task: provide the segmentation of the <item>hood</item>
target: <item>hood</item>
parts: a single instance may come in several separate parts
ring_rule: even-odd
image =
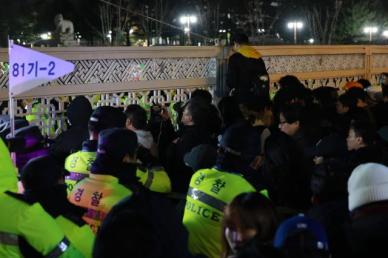
[[[261,55],[257,50],[250,46],[244,45],[243,45],[238,48],[236,52],[237,52],[244,56],[245,57],[250,58],[257,59],[261,58]]]
[[[151,133],[149,131],[141,130],[134,130],[135,134],[136,133],[139,145],[140,145],[147,149],[151,149],[151,147],[154,141],[153,142],[153,137]]]
[[[70,103],[68,108],[67,111],[67,115],[68,119],[72,126],[76,126],[87,127],[89,119],[92,113],[92,107],[89,101],[86,97],[82,96],[78,96]]]

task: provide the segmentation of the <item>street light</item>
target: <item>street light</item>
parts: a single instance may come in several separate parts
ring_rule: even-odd
[[[105,36],[109,39],[109,43],[112,43],[112,32],[113,31],[109,30],[107,35]]]
[[[197,21],[197,17],[193,15],[184,15],[180,17],[180,23],[187,26],[184,27],[184,31],[187,35],[188,39],[188,45],[191,45],[191,41],[190,34],[191,29],[190,25],[193,24],[195,24]]]
[[[294,44],[297,44],[297,29],[299,29],[299,30],[303,28],[303,23],[299,21],[292,21],[287,24],[287,26],[289,29],[293,29],[294,33]]]
[[[385,36],[383,37],[388,38],[388,30],[386,30],[382,32],[382,36]]]
[[[52,36],[51,32],[47,32],[47,33],[40,34],[40,38],[44,40],[48,40],[52,38]]]
[[[372,42],[372,34],[376,33],[378,32],[378,28],[374,26],[368,26],[364,28],[364,33],[369,34],[369,42]]]

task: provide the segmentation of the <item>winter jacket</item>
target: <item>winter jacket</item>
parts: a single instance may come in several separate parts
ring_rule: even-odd
[[[230,90],[235,89],[237,93],[251,91],[251,92],[255,91],[258,95],[265,94],[265,96],[269,96],[269,85],[268,74],[266,69],[265,64],[259,52],[252,47],[243,45],[229,58],[227,78],[227,85]],[[260,79],[262,76],[266,76],[267,80],[265,83]],[[259,89],[255,89],[256,86],[259,86]]]
[[[81,149],[83,141],[87,140],[89,137],[88,127],[88,123],[90,116],[92,112],[92,108],[90,102],[84,97],[76,97],[70,104],[67,110],[67,116],[70,123],[70,129],[69,129],[61,134],[55,139],[55,143],[51,146],[50,151],[58,157],[64,160],[68,155]]]

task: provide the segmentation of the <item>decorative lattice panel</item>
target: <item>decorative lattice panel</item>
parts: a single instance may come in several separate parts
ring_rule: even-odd
[[[75,72],[65,76],[53,82],[47,84],[47,87],[66,87],[66,85],[83,85],[92,84],[113,85],[117,83],[136,81],[170,80],[183,79],[192,79],[215,78],[217,66],[216,58],[148,58],[126,59],[109,59],[75,60],[72,61],[76,66]],[[44,133],[53,137],[65,129],[65,112],[68,104],[74,96],[71,97],[67,96],[45,97],[44,96],[34,99],[19,99],[17,107],[16,116],[22,117],[29,116],[33,118],[32,123],[39,125]],[[100,94],[97,92],[92,95],[87,96],[93,107],[105,105],[125,107],[129,104],[138,103],[154,103],[163,104],[181,101],[186,101],[190,96],[192,89],[166,89],[160,90]],[[7,69],[0,69],[0,88],[7,88],[8,84],[8,74]],[[0,114],[8,114],[8,104],[6,100],[0,103]],[[7,66],[7,63],[2,62],[3,68]],[[56,128],[56,133],[51,129]],[[209,85],[210,88],[215,85]]]
[[[383,68],[388,67],[388,54],[378,54],[374,55],[373,54],[372,59],[371,66],[374,68]]]
[[[182,79],[216,78],[216,58],[176,58],[158,59],[143,58],[139,59],[115,59],[83,60],[71,61],[76,65],[76,69],[74,73],[65,76],[55,81],[59,85],[101,83],[115,83],[129,81],[165,80]],[[0,74],[0,88],[7,88],[8,80],[8,73]]]
[[[361,69],[365,67],[364,55],[360,54],[350,54],[348,55],[316,55],[294,56],[277,56],[265,57],[263,58],[266,64],[269,73],[282,73],[305,72],[330,71]]]

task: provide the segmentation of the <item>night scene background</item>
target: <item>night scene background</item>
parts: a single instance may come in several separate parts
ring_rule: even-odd
[[[191,34],[191,45],[204,45],[229,44],[232,32],[239,31],[247,33],[253,44],[260,45],[289,44],[361,44],[365,43],[386,44],[388,37],[388,1],[382,0],[365,1],[359,0],[178,0],[0,0],[0,47],[7,47],[7,36],[25,45],[50,46],[51,32],[55,31],[54,16],[60,12],[64,18],[73,22],[75,35],[80,45],[91,46],[114,46],[187,45],[187,33]],[[187,25],[180,22],[182,15],[195,16],[195,23],[189,24],[189,29],[184,29]],[[298,30],[298,39],[295,43],[293,28],[286,25],[290,22],[298,22],[302,24]],[[376,27],[372,40],[364,28],[371,26]]]

